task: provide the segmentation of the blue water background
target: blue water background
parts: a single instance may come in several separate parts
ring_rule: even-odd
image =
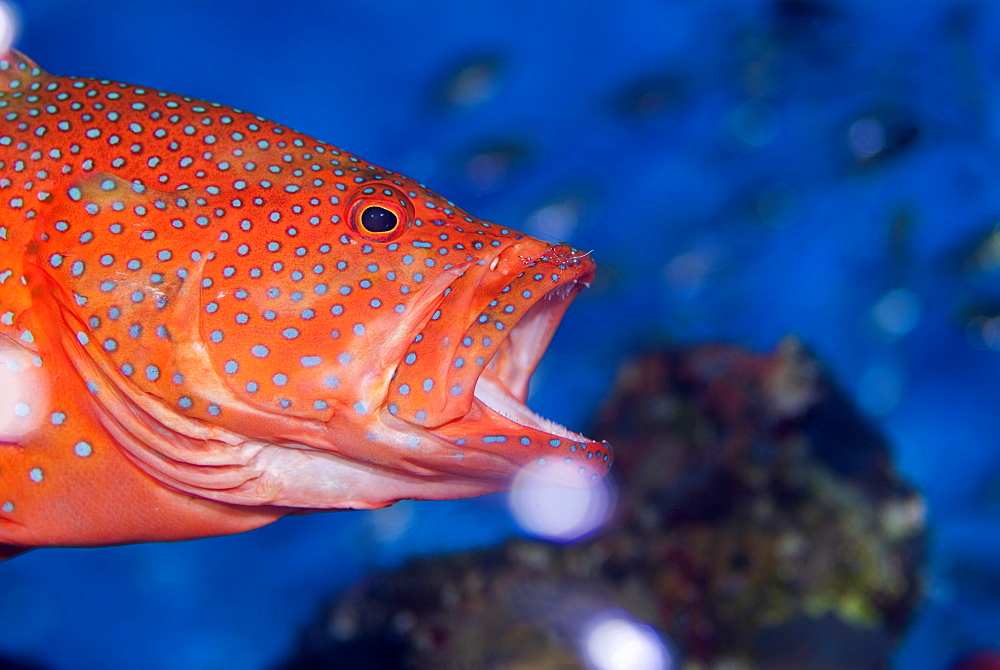
[[[895,658],[899,669],[943,668],[961,651],[1000,640],[1000,352],[1000,336],[982,325],[1000,306],[999,275],[962,263],[1000,218],[1000,2],[829,0],[618,0],[614,1],[424,0],[270,2],[24,0],[19,47],[53,73],[107,77],[209,99],[257,112],[425,182],[478,216],[592,249],[601,267],[599,281],[577,299],[539,372],[531,404],[548,416],[581,428],[609,384],[618,360],[647,342],[727,340],[766,351],[788,332],[798,335],[829,365],[846,389],[891,439],[901,473],[926,493],[932,530],[927,601]],[[376,566],[395,565],[409,556],[488,544],[516,531],[499,496],[463,502],[406,504],[376,513],[341,513],[289,519],[250,534],[172,545],[37,551],[0,566],[0,652],[23,655],[56,668],[263,668],[280,657],[324,598]],[[471,64],[471,86],[459,87],[454,75]],[[866,160],[882,128],[886,146]]]

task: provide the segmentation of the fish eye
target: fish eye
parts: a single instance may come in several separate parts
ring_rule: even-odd
[[[362,238],[375,242],[389,242],[401,236],[414,220],[413,207],[406,195],[391,186],[382,184],[375,186],[370,184],[360,188],[348,203],[348,222],[353,231]]]
[[[362,210],[359,223],[361,228],[368,233],[379,234],[391,233],[398,226],[399,222],[397,215],[393,212],[383,207],[376,205],[369,205]]]

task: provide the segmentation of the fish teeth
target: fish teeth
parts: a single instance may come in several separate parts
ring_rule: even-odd
[[[545,298],[550,300],[554,298],[560,299],[564,299],[568,297],[572,291],[574,286],[578,283],[578,280],[571,280],[573,281],[560,285],[546,294]]]

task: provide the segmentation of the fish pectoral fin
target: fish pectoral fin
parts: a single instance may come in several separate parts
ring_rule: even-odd
[[[202,267],[220,237],[217,230],[206,230],[201,221],[212,214],[218,197],[198,188],[167,193],[99,171],[48,194],[36,219],[34,237],[26,253],[33,299],[62,317],[51,322],[62,329],[60,340],[72,360],[91,359],[115,384],[159,397],[164,392],[157,382],[175,377],[177,352],[197,336],[198,315],[184,296],[192,291],[198,296]]]
[[[49,277],[51,284],[61,289],[61,301],[87,320],[94,315],[104,322],[110,317],[121,324],[130,316],[141,323],[156,323],[158,318],[149,319],[150,312],[163,314],[164,302],[178,293],[196,258],[207,255],[214,240],[200,223],[204,215],[190,211],[214,196],[200,189],[164,192],[99,171],[51,193],[38,193],[44,203],[35,222],[34,240],[28,245],[27,260]]]

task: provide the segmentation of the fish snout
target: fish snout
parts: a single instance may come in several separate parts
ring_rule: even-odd
[[[575,275],[578,280],[588,285],[597,266],[591,256],[592,251],[583,251],[565,243],[552,243],[532,238],[526,238],[504,249],[492,261],[489,266],[490,270],[505,275],[515,275],[529,268],[551,266],[560,271],[567,271]]]

